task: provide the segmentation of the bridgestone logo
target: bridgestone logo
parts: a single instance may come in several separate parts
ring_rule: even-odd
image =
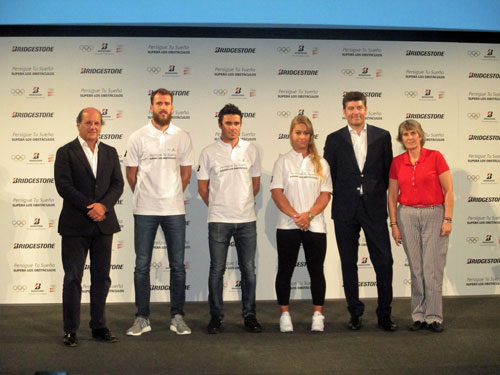
[[[99,137],[99,139],[123,139],[123,134],[101,134]]]
[[[54,249],[55,247],[55,243],[14,243],[13,248],[14,249]]]
[[[54,183],[54,178],[20,178],[14,177],[13,179],[13,183],[15,184],[20,183],[36,184],[41,183]]]
[[[12,118],[53,118],[54,116],[54,112],[13,112],[12,114]]]
[[[150,288],[150,290],[154,291],[157,290],[163,290],[167,291],[170,290],[170,286],[168,285],[151,285]]]
[[[246,112],[241,113],[244,115],[241,117],[246,118],[254,118],[256,117],[256,113],[254,112],[252,113]]]
[[[500,78],[500,73],[479,73],[469,72],[469,78]]]
[[[382,92],[364,92],[364,95],[367,97],[380,97],[378,98],[382,97]]]
[[[500,263],[500,259],[498,258],[482,258],[484,259],[476,258],[468,258],[467,260],[467,264],[483,264]]]
[[[18,46],[13,46],[12,48],[12,52],[53,52],[55,47],[51,46],[28,46],[24,47]]]
[[[190,90],[172,90],[174,91],[170,91],[173,96],[189,96],[190,94]]]
[[[422,50],[424,51],[407,50],[406,52],[406,56],[444,56],[445,52],[443,51],[428,51]]]
[[[278,71],[278,75],[300,75],[317,76],[319,72],[319,70],[295,70],[279,69]]]
[[[500,135],[469,135],[468,140],[484,140],[482,141],[491,140],[500,140]]]
[[[470,197],[469,195],[468,200],[468,202],[471,203],[478,202],[482,202],[486,203],[491,202],[500,202],[500,197]]]
[[[444,119],[444,114],[421,114],[407,113],[406,116],[407,119]]]
[[[256,48],[230,48],[220,47],[216,47],[215,49],[215,53],[239,53],[252,54],[256,53]]]
[[[122,74],[123,69],[121,68],[81,68],[81,74]]]

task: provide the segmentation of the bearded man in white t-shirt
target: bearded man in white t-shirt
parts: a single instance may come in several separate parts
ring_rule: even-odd
[[[211,318],[206,331],[211,334],[221,333],[221,323],[224,316],[223,305],[223,276],[226,266],[227,253],[232,236],[237,250],[239,268],[241,273],[242,311],[245,328],[251,332],[261,332],[262,328],[256,318],[256,285],[255,264],[256,242],[256,216],[254,206],[254,197],[258,194],[260,187],[261,166],[259,153],[254,145],[240,138],[242,119],[242,112],[234,104],[228,104],[219,112],[218,121],[221,132],[221,138],[204,149],[200,155],[198,173],[198,190],[201,197],[208,207],[208,221],[210,260],[209,285],[209,302]]]
[[[134,196],[134,236],[136,263],[134,274],[135,300],[137,311],[134,323],[127,331],[127,335],[138,336],[151,330],[149,305],[150,301],[150,268],[154,242],[159,225],[161,227],[166,240],[170,271],[171,330],[181,335],[189,334],[192,332],[183,320],[184,312],[186,277],[184,262],[186,220],[183,193],[189,183],[194,156],[191,139],[188,133],[171,123],[173,111],[173,96],[168,90],[161,88],[152,92],[150,110],[153,117],[149,123],[136,131],[130,136],[124,160],[126,167],[126,176]]]

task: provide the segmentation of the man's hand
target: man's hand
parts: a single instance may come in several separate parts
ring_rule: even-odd
[[[93,221],[98,222],[105,220],[106,218],[105,213],[106,215],[106,208],[103,204],[99,203],[94,203],[86,207],[89,209],[89,210],[87,214]]]

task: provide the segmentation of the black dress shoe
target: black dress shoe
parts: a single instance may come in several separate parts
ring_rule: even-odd
[[[386,331],[395,332],[398,328],[397,324],[392,321],[391,317],[384,317],[378,319],[378,324],[380,328],[385,330]]]
[[[256,315],[248,315],[248,316],[244,318],[244,325],[247,331],[255,333],[259,333],[262,332],[262,328],[260,324],[258,322],[255,316]]]
[[[429,326],[430,330],[437,333],[441,333],[444,329],[441,323],[434,321],[434,322],[429,324]]]
[[[92,332],[92,336],[95,340],[108,343],[114,343],[118,341],[114,335],[106,328],[103,328],[99,329],[93,329]]]
[[[208,334],[214,334],[221,333],[221,318],[216,316],[212,316],[208,325],[206,329]]]
[[[348,327],[349,329],[354,330],[358,330],[361,328],[362,324],[362,320],[361,316],[356,316],[352,315],[349,322]]]
[[[63,339],[63,341],[64,345],[72,347],[76,347],[78,344],[78,338],[76,337],[76,333],[65,332]]]
[[[427,323],[424,321],[415,321],[409,328],[410,331],[417,331],[423,329],[424,329],[427,327]]]

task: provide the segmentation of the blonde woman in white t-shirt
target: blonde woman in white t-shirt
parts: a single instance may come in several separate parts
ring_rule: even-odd
[[[274,165],[271,186],[272,199],[280,211],[277,227],[278,270],[275,285],[279,304],[281,309],[280,326],[280,332],[293,332],[293,327],[289,307],[291,280],[298,256],[301,243],[303,247],[308,270],[311,280],[311,291],[313,303],[312,331],[319,332],[324,331],[324,317],[322,313],[325,298],[326,286],[323,268],[326,251],[326,228],[323,212],[329,201],[332,191],[332,183],[328,164],[318,153],[314,141],[315,137],[312,124],[308,117],[303,115],[298,115],[292,120],[290,128],[290,141],[293,148],[287,153],[280,156]]]

